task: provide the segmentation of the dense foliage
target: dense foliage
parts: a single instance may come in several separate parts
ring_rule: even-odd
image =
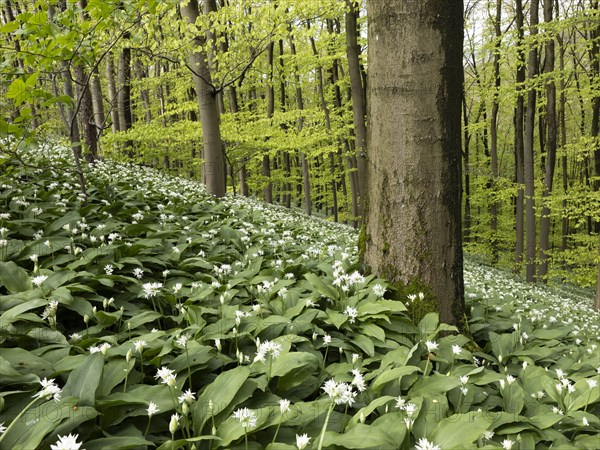
[[[421,310],[425,303],[417,292],[399,300],[384,280],[361,274],[356,261],[356,233],[350,228],[242,197],[211,198],[200,184],[138,166],[101,161],[84,168],[88,181],[88,197],[80,195],[66,150],[55,145],[18,149],[19,160],[2,153],[0,163],[0,376],[0,449],[46,448],[56,442],[83,442],[86,449],[156,447],[163,448],[375,449],[494,448],[596,448],[600,431],[600,370],[598,314],[591,309],[590,293],[576,289],[563,291],[523,284],[511,276],[470,261],[465,270],[470,336],[444,334],[450,327],[438,323],[437,314]]]
[[[368,81],[365,0],[203,0],[212,10],[199,15],[195,25],[184,24],[180,0],[39,1],[5,0],[0,9],[0,107],[9,113],[0,118],[0,134],[21,136],[58,134],[70,136],[79,153],[142,163],[199,180],[203,180],[203,138],[196,90],[188,57],[197,48],[207,57],[211,77],[210,90],[219,103],[220,133],[227,163],[227,190],[253,195],[355,225],[360,222],[360,140],[357,124],[366,120],[356,107],[365,100]],[[568,281],[592,287],[597,281],[600,166],[599,121],[600,113],[600,24],[598,0],[575,1],[469,0],[465,5],[463,198],[464,235],[468,250],[487,255],[490,261],[520,271],[527,262],[540,281]],[[529,227],[526,232],[522,210],[529,197]],[[530,156],[529,179],[524,178],[522,157]],[[531,143],[524,152],[523,128],[529,126]],[[358,79],[351,80],[353,64],[359,66]],[[526,125],[525,110],[530,110],[531,121]],[[532,241],[527,253],[523,242]],[[524,184],[531,190],[525,197]]]

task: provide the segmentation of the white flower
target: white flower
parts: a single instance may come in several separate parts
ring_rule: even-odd
[[[254,362],[261,361],[259,362],[264,362],[267,354],[271,355],[273,359],[277,358],[281,351],[282,347],[280,343],[269,341],[265,341],[260,344],[257,338],[257,353],[254,359]]]
[[[417,409],[417,405],[414,403],[410,403],[410,402],[405,404],[404,409],[408,417],[413,417]]]
[[[182,289],[182,283],[176,283],[173,287],[173,293],[176,294]]]
[[[494,432],[492,431],[484,431],[483,436],[484,439],[491,440],[493,438],[494,434]]]
[[[291,404],[290,400],[286,399],[281,399],[278,401],[279,405],[281,414],[284,414],[290,410],[290,404]]]
[[[222,347],[220,338],[216,338],[215,341],[215,346],[219,352],[220,350],[221,352]]]
[[[144,273],[143,269],[139,268],[134,268],[133,273],[134,277],[138,279],[140,279],[142,278]]]
[[[77,442],[78,434],[74,435],[70,434],[66,436],[62,436],[58,435],[58,440],[55,445],[51,445],[51,450],[79,450],[82,444]]]
[[[136,340],[134,343],[135,351],[141,354],[143,350],[147,345],[146,341],[142,340]]]
[[[378,297],[382,297],[385,295],[386,289],[380,284],[376,284],[372,286],[372,293]]]
[[[181,416],[177,413],[171,415],[171,418],[169,424],[169,430],[171,434],[175,433],[179,427],[179,420]]]
[[[511,375],[507,375],[506,380],[507,381],[510,386],[516,379],[515,377]]]
[[[60,388],[54,383],[54,379],[49,379],[45,378],[39,382],[41,383],[42,389],[31,397],[33,398],[39,398],[49,400],[52,396],[56,402],[60,401],[61,392],[61,388]]]
[[[365,390],[366,386],[365,381],[359,369],[354,369],[351,371],[354,376],[352,381],[351,384],[355,386],[361,392]]]
[[[337,383],[332,378],[324,384],[323,389],[336,404],[348,404],[350,407],[354,403],[356,394],[357,393],[352,390],[352,386],[347,384],[343,382]]]
[[[172,387],[175,386],[176,381],[176,377],[174,371],[164,366],[158,370],[156,375],[155,376],[156,379],[160,378],[162,380],[161,383]]]
[[[4,426],[4,422],[0,423],[0,434],[4,433],[6,431],[7,427]]]
[[[598,386],[598,382],[594,379],[586,379],[586,381],[590,389],[596,388]]]
[[[301,435],[296,435],[296,445],[298,449],[299,450],[303,450],[310,442],[310,438],[306,433]]]
[[[181,334],[176,341],[177,345],[178,345],[181,347],[186,347],[189,337],[187,334]]]
[[[328,345],[330,344],[332,339],[330,335],[326,334],[325,334],[323,338],[325,344]]]
[[[464,375],[466,376],[461,376],[460,375],[459,380],[463,386],[467,384],[469,380],[469,376]]]
[[[582,425],[586,427],[589,426],[589,422],[587,418],[585,417],[583,417],[582,420]]]
[[[257,422],[257,418],[255,413],[247,408],[241,408],[234,412],[233,417],[239,421],[242,425],[245,430],[251,429],[255,427]]]
[[[192,403],[195,399],[195,394],[190,390],[192,389],[187,389],[182,395],[178,397],[179,403],[187,403],[188,405]]]
[[[396,408],[401,409],[399,410],[404,410],[406,401],[399,396],[399,397],[396,398]]]
[[[160,411],[156,403],[155,403],[151,401],[148,406],[147,411],[148,416],[151,417]]]
[[[437,350],[439,346],[438,343],[430,341],[426,341],[425,344],[427,348],[428,352],[432,352],[435,350]]]
[[[347,306],[345,311],[344,312],[345,315],[349,316],[349,322],[353,324],[358,315],[358,312],[356,308],[353,308],[349,306]]]
[[[506,439],[502,441],[502,445],[503,449],[507,450],[511,450],[514,443],[515,442],[509,439]]]
[[[416,450],[441,450],[441,447],[429,441],[425,438],[420,438],[415,447]]]
[[[157,295],[160,289],[162,288],[163,284],[158,282],[153,282],[155,283],[145,283],[142,287],[144,291],[144,297],[148,299],[153,297]]]
[[[457,355],[461,353],[462,349],[459,345],[452,345],[452,351],[454,355]]]
[[[104,266],[104,270],[107,276],[108,275],[112,275],[114,268],[111,264],[108,264]]]
[[[43,282],[47,280],[48,276],[44,275],[40,275],[40,276],[33,277],[31,280],[33,284],[37,286],[38,287],[40,287]]]

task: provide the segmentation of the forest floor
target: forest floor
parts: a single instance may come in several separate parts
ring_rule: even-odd
[[[171,448],[224,449],[329,449],[600,448],[600,315],[593,310],[591,293],[568,286],[549,287],[524,283],[519,278],[467,258],[464,274],[470,336],[442,333],[452,328],[439,322],[436,313],[423,313],[419,294],[397,301],[385,280],[362,274],[357,259],[356,232],[348,227],[243,197],[211,198],[198,183],[141,167],[103,162],[85,168],[87,196],[82,195],[66,148],[50,144],[20,152],[25,164],[0,153],[0,375],[0,449],[71,448],[64,442],[82,442],[85,449]]]

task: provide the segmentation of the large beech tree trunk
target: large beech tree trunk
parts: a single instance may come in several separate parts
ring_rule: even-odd
[[[203,137],[204,155],[205,162],[204,173],[207,190],[210,194],[220,197],[224,196],[226,191],[225,164],[221,140],[219,118],[219,113],[217,99],[212,85],[211,76],[206,55],[202,48],[205,38],[199,31],[194,37],[195,51],[188,56],[188,60],[193,71],[192,75],[198,99]],[[198,4],[196,0],[181,4],[181,16],[190,24],[194,24],[199,15]],[[215,7],[214,1],[206,0],[206,13],[210,12]]]
[[[463,18],[463,1],[433,1],[373,0],[368,2],[369,34],[368,138],[369,160],[367,175],[367,201],[364,261],[370,270],[394,283],[422,287],[437,301],[441,321],[462,327],[464,323],[463,261],[461,227],[461,117]]]

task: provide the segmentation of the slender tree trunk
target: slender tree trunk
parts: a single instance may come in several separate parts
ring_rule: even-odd
[[[555,66],[555,47],[554,38],[546,40],[545,53],[544,73],[549,75],[550,77],[546,83],[546,118],[547,138],[546,145],[547,151],[545,165],[545,172],[542,196],[542,206],[540,222],[540,251],[538,273],[538,279],[543,282],[547,282],[548,264],[548,254],[550,238],[550,228],[551,224],[549,203],[553,187],[553,181],[556,161],[557,141],[556,108],[556,88],[552,76]],[[544,0],[544,20],[547,24],[553,20],[553,14],[554,0]]]
[[[463,130],[464,134],[463,153],[464,186],[465,206],[463,224],[463,242],[466,243],[470,242],[471,219],[470,186],[470,175],[469,152],[469,148],[471,137],[468,127],[469,125],[469,118],[467,108],[466,97],[463,85],[462,101],[464,126]]]
[[[498,223],[499,203],[497,193],[498,169],[498,153],[497,149],[498,141],[498,123],[499,101],[499,92],[501,83],[500,72],[500,57],[502,33],[501,29],[502,7],[502,0],[496,0],[496,10],[494,22],[495,38],[493,64],[494,90],[492,107],[491,112],[490,141],[492,179],[491,182],[491,204],[490,208],[491,218],[491,236],[492,264],[498,263],[498,246],[499,242],[498,231]]]
[[[146,87],[141,87],[139,91],[140,99],[143,106],[145,122],[149,124],[152,120],[152,115],[150,98],[149,91]],[[142,84],[144,79],[148,78],[148,69],[142,63],[139,58],[136,58],[134,65],[137,76]]]
[[[74,69],[77,86],[76,93],[77,99],[80,103],[79,114],[83,128],[84,143],[87,151],[86,158],[91,162],[98,160],[98,147],[97,130],[94,121],[94,114],[91,94],[83,66],[77,64]]]
[[[514,136],[515,148],[515,161],[517,192],[515,210],[515,223],[516,241],[514,263],[514,271],[519,272],[523,261],[524,245],[525,220],[524,213],[524,202],[525,198],[524,187],[524,107],[523,86],[526,78],[525,65],[525,52],[523,48],[524,30],[524,17],[522,4],[522,0],[516,0],[517,52],[517,68],[516,72],[517,94],[517,102],[515,110],[514,122],[515,132]]]
[[[358,180],[359,214],[362,215],[362,205],[364,201],[367,167],[367,139],[366,116],[366,104],[364,94],[364,88],[361,75],[359,59],[359,50],[357,38],[358,32],[357,26],[358,8],[355,0],[346,0],[347,10],[345,15],[346,37],[346,52],[348,63],[348,67],[352,96],[353,120],[354,124],[356,156],[358,173],[357,176]]]
[[[101,157],[100,142],[100,138],[106,121],[102,91],[98,70],[96,66],[90,80],[90,90],[92,98],[93,116],[93,120],[97,137],[99,158]]]
[[[274,48],[274,42],[271,42],[267,49],[267,119],[272,119],[275,108],[275,95],[273,81],[273,70]],[[262,161],[262,174],[265,179],[265,184],[263,188],[263,194],[266,203],[273,203],[273,186],[271,180],[271,164],[268,150],[265,149]]]
[[[364,262],[374,273],[387,278],[390,282],[425,289],[428,297],[436,301],[442,322],[464,327],[463,257],[461,231],[461,106],[463,67],[463,6],[461,1],[441,2],[410,2],[398,0],[368,2],[369,33],[368,65],[369,69],[368,106],[369,132],[368,136],[369,160],[368,166]]]
[[[119,116],[118,99],[115,78],[115,74],[114,61],[112,53],[108,53],[106,57],[106,75],[110,107],[111,123],[113,134],[121,130]]]
[[[530,282],[534,282],[536,271],[536,234],[535,201],[534,148],[535,115],[536,107],[536,91],[534,87],[530,87],[527,94],[527,104],[525,128],[524,149],[524,174],[525,196],[526,228],[526,280]],[[538,74],[538,58],[537,43],[532,43],[530,47],[528,61],[528,78],[530,82],[534,82]],[[530,5],[530,34],[535,38],[538,33],[538,14],[539,0],[531,0]]]
[[[291,196],[292,192],[291,177],[291,171],[290,156],[288,151],[283,151],[283,166],[286,180],[283,184],[284,194],[284,204],[287,208],[291,208]],[[281,110],[285,112],[287,99],[286,92],[286,83],[287,81],[284,75],[284,43],[283,39],[279,39],[279,58],[280,80],[280,100]],[[287,127],[282,124],[284,131]]]
[[[128,46],[122,49],[119,59],[118,76],[119,91],[118,92],[118,108],[120,131],[128,131],[131,127],[133,122],[131,106],[131,50]],[[129,35],[124,35],[125,40],[129,38]]]
[[[594,161],[596,181],[593,188],[597,194],[600,190],[600,142],[597,140],[600,135],[600,95],[596,89],[595,95],[592,101],[592,113],[591,136],[595,138]],[[593,75],[596,79],[600,79],[600,24],[596,23],[596,28],[589,34],[592,41],[592,45],[590,49],[590,57],[592,64],[592,71]],[[600,311],[600,221],[595,223],[595,230],[599,237],[599,255],[595,307]],[[598,16],[599,4],[598,0],[591,0],[591,8],[596,12]]]
[[[305,152],[300,152],[301,166],[303,184],[304,200],[306,214],[310,216],[312,213],[312,204],[311,191],[309,167],[307,158]],[[293,65],[293,69],[296,86],[296,98],[298,110],[303,111],[304,109],[304,103],[300,81],[299,71],[297,65]],[[296,47],[291,32],[289,36],[290,50],[292,56],[296,56]],[[300,132],[303,127],[303,117],[301,113],[297,122],[298,131]]]
[[[226,191],[225,162],[221,139],[218,106],[206,55],[202,48],[206,38],[199,30],[194,36],[195,50],[188,57],[189,64],[194,71],[192,75],[198,99],[202,130],[205,166],[204,174],[208,193],[219,197],[224,196]],[[200,13],[197,2],[192,1],[181,4],[181,14],[188,24],[195,24]],[[207,0],[205,4],[205,13],[208,14],[217,9],[213,0]]]

